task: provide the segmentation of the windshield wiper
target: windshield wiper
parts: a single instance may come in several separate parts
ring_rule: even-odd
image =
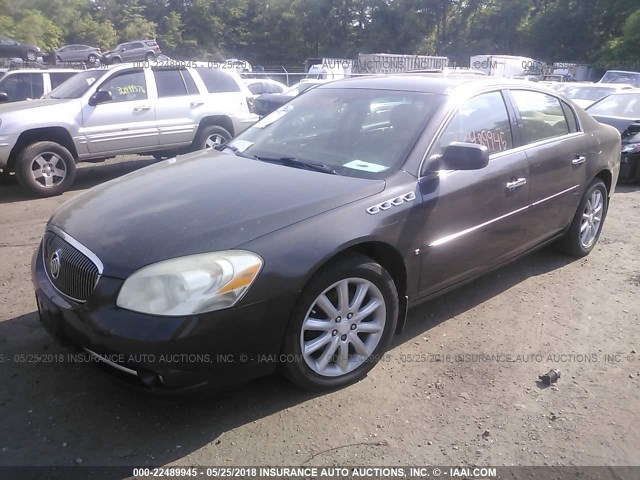
[[[236,156],[239,156],[245,158],[253,158],[242,154],[244,153],[243,152],[243,151],[236,147],[228,144],[221,144],[223,145],[218,145],[212,148],[215,150],[223,152],[226,148],[227,149],[231,150]]]
[[[294,157],[289,157],[285,156],[281,157],[272,157],[255,155],[252,157],[263,162],[274,163],[292,167],[301,168],[314,171],[336,175],[340,175],[335,169],[325,164],[317,162],[309,162],[300,160]]]

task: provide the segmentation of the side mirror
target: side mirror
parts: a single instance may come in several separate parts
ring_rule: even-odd
[[[0,92],[0,103],[7,102],[8,102],[9,98],[8,99],[8,94],[4,92]]]
[[[112,100],[112,96],[111,92],[107,91],[101,91],[99,90],[92,95],[89,100],[88,104],[91,106],[95,106],[99,104],[108,102]]]
[[[488,165],[489,159],[489,152],[486,146],[473,143],[459,142],[453,142],[445,148],[440,160],[441,167],[453,170],[475,170],[484,168]]]

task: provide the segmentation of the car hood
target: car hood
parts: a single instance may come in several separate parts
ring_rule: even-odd
[[[50,220],[50,224],[57,226],[95,253],[104,265],[104,274],[124,279],[134,271],[146,265],[170,258],[198,253],[236,248],[256,238],[326,211],[380,192],[385,188],[384,180],[369,180],[329,174],[272,164],[213,151],[209,151],[172,159],[140,170],[92,189],[63,205]]]
[[[16,102],[0,103],[0,114],[17,111],[22,112],[26,110],[31,110],[37,108],[44,108],[53,106],[58,107],[63,103],[71,101],[67,99],[34,99],[32,100],[27,100]]]

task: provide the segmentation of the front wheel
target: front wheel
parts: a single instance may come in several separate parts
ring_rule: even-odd
[[[97,61],[97,56],[93,54],[90,54],[88,57],[88,63],[91,64],[95,64]]]
[[[224,144],[231,140],[232,136],[225,128],[215,125],[211,125],[203,128],[194,142],[193,150],[196,151],[198,150],[211,149]]]
[[[31,144],[22,150],[18,155],[15,167],[15,172],[19,183],[39,197],[48,197],[62,194],[73,184],[76,174],[76,167],[74,158],[66,148],[54,142],[43,141]]]
[[[582,257],[588,255],[595,246],[602,230],[608,207],[608,193],[604,183],[601,179],[595,178],[587,189],[580,203],[569,229],[563,238],[559,239],[558,246],[564,252],[577,257]]]
[[[294,310],[286,332],[283,350],[283,366],[285,375],[300,387],[313,391],[330,390],[343,387],[360,380],[372,369],[386,349],[396,328],[399,308],[398,294],[393,280],[382,266],[365,256],[356,255],[335,262],[316,275],[304,290]]]

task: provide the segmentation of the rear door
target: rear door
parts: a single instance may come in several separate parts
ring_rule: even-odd
[[[127,49],[122,53],[122,58],[125,62],[129,61],[140,60],[144,58],[144,50],[145,52],[144,45],[140,42],[133,42],[127,45]]]
[[[154,101],[155,101],[155,89],[151,93],[148,87],[151,72],[147,69],[130,69],[115,73],[103,82],[97,89],[110,92],[113,99],[109,102],[103,103],[96,106],[85,104],[82,109],[83,127],[81,133],[86,137],[89,151],[93,153],[107,153],[130,152],[147,150],[158,146],[158,132],[156,124]]]
[[[437,140],[429,155],[430,161],[420,182],[424,220],[421,277],[419,289],[421,295],[428,295],[480,273],[522,252],[527,234],[526,210],[529,202],[528,165],[525,152],[518,147],[512,131],[515,124],[513,112],[509,110],[501,92],[495,91],[474,96],[461,105]],[[478,170],[439,170],[437,156],[453,141],[483,144],[490,150],[489,166]]]
[[[169,145],[190,144],[193,140],[200,120],[204,114],[204,99],[197,88],[190,72],[186,69],[153,69],[153,76],[157,90],[156,117],[160,145]]]
[[[570,223],[576,210],[587,179],[587,163],[591,155],[584,134],[579,131],[575,115],[570,106],[560,99],[550,94],[534,91],[513,89],[509,93],[517,114],[519,131],[527,156],[530,170],[529,179],[531,202],[529,232],[529,243],[533,245],[555,235]]]

